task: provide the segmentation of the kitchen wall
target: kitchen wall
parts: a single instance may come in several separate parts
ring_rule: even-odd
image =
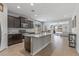
[[[1,35],[1,42],[0,51],[8,47],[7,44],[8,46],[7,42],[9,42],[7,40],[8,36],[6,35],[8,35],[7,31],[8,33],[7,28],[7,8],[6,4],[2,4],[4,5],[4,11],[2,12],[0,12],[0,18],[1,30],[2,30],[1,33],[2,37]]]
[[[73,18],[73,16],[76,16],[76,27],[74,28],[72,28],[72,24],[71,26],[72,21],[69,21],[69,26],[70,24],[69,28],[70,26],[70,30],[72,33],[77,35],[76,42],[76,49],[79,54],[79,4],[76,4],[76,6],[72,17]],[[72,20],[73,20],[73,19],[72,19]]]
[[[14,14],[16,13],[8,12],[8,15],[15,16],[15,17],[19,17],[21,15]]]
[[[63,31],[64,32],[70,33],[69,32],[71,31],[70,28],[69,24],[70,26],[69,21],[62,21],[64,22],[60,21],[58,22],[48,22],[43,24],[48,27],[46,28],[49,30],[51,30],[50,26],[53,25],[53,26],[62,25]],[[71,20],[70,18],[69,20]]]
[[[76,45],[76,49],[79,54],[79,4],[76,5],[76,10],[74,11],[74,15],[76,15],[76,28],[74,28],[73,27],[72,32],[77,34]]]

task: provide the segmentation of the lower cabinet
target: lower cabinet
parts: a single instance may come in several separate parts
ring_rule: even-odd
[[[31,37],[25,37],[24,42],[24,47],[26,51],[31,52]]]
[[[22,41],[22,35],[20,34],[9,34],[8,37],[8,46],[13,45],[19,43],[23,42]]]

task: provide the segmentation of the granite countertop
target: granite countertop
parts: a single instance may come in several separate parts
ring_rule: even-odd
[[[25,33],[23,34],[24,36],[33,37],[40,37],[48,35],[51,35],[51,33],[45,32],[44,33],[34,34]]]

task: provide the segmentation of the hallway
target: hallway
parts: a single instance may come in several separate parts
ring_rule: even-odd
[[[54,37],[52,39],[50,44],[44,49],[35,55],[36,56],[78,56],[78,55],[75,49],[73,48],[68,47],[68,38],[66,37],[62,37],[54,35]],[[29,53],[26,51],[24,49],[23,43],[21,43],[14,45],[8,47],[10,48],[3,50],[5,51],[0,52],[0,55],[3,56],[29,56]],[[53,39],[54,39],[54,40],[53,41]]]

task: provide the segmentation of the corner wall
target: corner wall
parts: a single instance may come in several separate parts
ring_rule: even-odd
[[[76,16],[76,28],[72,28],[72,32],[76,34],[77,35],[76,42],[76,49],[79,54],[79,3],[77,4],[76,5],[76,10],[74,11],[74,15],[72,16]]]

